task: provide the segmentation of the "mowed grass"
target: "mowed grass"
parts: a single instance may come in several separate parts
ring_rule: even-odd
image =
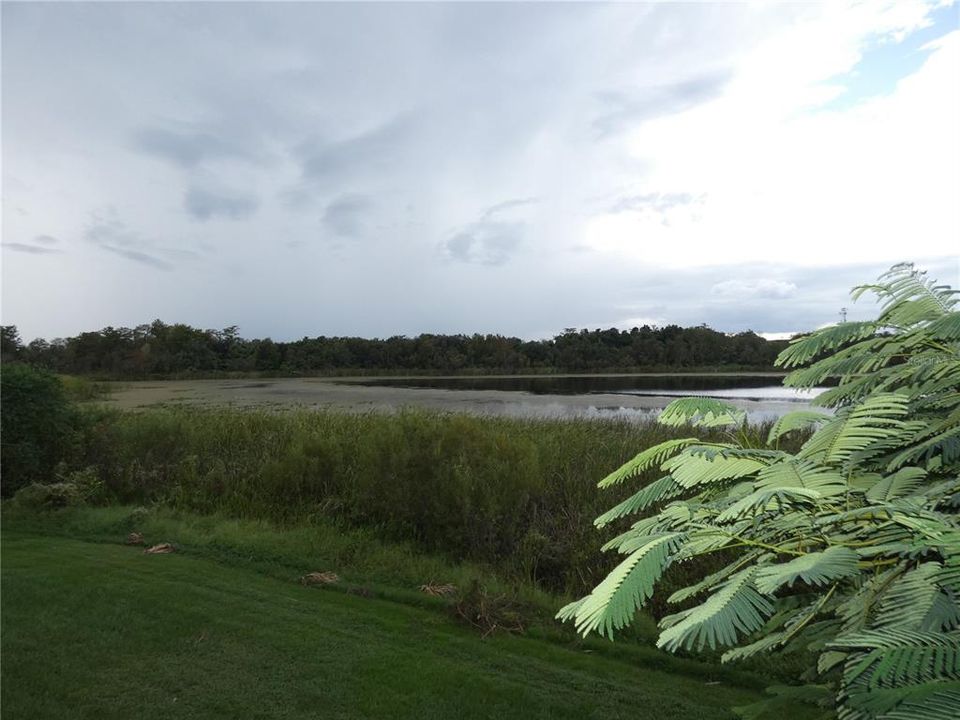
[[[481,637],[441,613],[394,602],[302,586],[244,568],[186,554],[146,556],[137,548],[16,532],[4,530],[2,549],[2,702],[4,718],[396,718],[618,718],[671,720],[733,717],[729,708],[759,699],[757,691],[664,672],[530,638],[511,636]]]

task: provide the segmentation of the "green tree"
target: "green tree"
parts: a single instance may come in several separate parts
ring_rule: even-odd
[[[809,651],[810,664],[803,687],[783,688],[763,707],[745,712],[755,717],[772,717],[777,703],[786,707],[798,698],[815,699],[845,720],[893,719],[930,720],[960,716],[960,320],[955,290],[935,285],[909,264],[895,266],[876,283],[854,289],[854,298],[873,291],[884,304],[876,321],[843,323],[794,341],[778,358],[778,365],[793,369],[785,383],[803,389],[834,379],[839,383],[816,399],[828,412],[799,411],[786,414],[771,429],[765,447],[747,447],[735,439],[743,434],[744,413],[719,401],[693,397],[674,402],[659,416],[662,424],[729,428],[730,442],[702,442],[693,434],[648,448],[599,483],[603,487],[624,483],[648,468],[659,467],[663,476],[597,519],[599,528],[631,515],[646,514],[605,546],[627,556],[590,595],[563,608],[557,617],[574,621],[579,631],[609,635],[631,622],[668,567],[714,553],[723,559],[714,572],[669,597],[679,611],[662,619],[658,646],[670,651],[725,647],[724,662],[768,652]],[[799,433],[808,434],[797,453],[781,449],[783,438]]]
[[[65,393],[62,385],[57,377],[46,371],[20,364],[6,364],[0,372],[0,475],[2,479],[2,495],[7,498],[20,488],[33,482],[53,482],[55,465],[68,457],[75,440],[78,418]]]
[[[0,360],[7,362],[13,361],[17,359],[22,351],[23,347],[16,325],[10,325],[8,326],[0,326]]]

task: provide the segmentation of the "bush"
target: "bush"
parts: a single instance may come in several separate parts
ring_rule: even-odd
[[[78,442],[79,417],[72,406],[59,380],[49,372],[20,364],[7,364],[0,371],[0,467],[3,476],[0,491],[4,497],[10,497],[19,489],[33,483],[48,483],[52,481],[57,464],[71,456]]]

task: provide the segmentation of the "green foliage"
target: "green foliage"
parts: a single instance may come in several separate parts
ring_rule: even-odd
[[[667,474],[598,518],[598,527],[654,508],[605,547],[623,550],[653,546],[666,550],[649,562],[634,561],[637,550],[586,598],[566,606],[557,617],[574,621],[578,630],[612,635],[648,600],[665,567],[683,565],[705,555],[723,556],[726,565],[670,597],[672,604],[703,600],[661,620],[659,645],[671,651],[726,646],[725,661],[767,652],[809,651],[810,664],[804,677],[822,704],[824,689],[834,695],[836,712],[844,720],[960,717],[960,351],[960,318],[955,290],[932,283],[910,265],[897,265],[872,285],[855,289],[855,295],[873,291],[884,304],[875,322],[845,323],[794,341],[777,362],[793,369],[785,384],[806,389],[831,378],[838,384],[815,400],[833,414],[805,411],[784,416],[769,430],[768,449],[745,447],[733,433],[739,421],[735,409],[713,399],[689,398],[674,402],[661,416],[667,425],[731,426],[729,443],[667,442],[649,448],[600,484],[629,480],[632,464],[656,465]],[[743,709],[746,717],[766,717],[805,693],[780,689],[769,702]],[[809,434],[796,453],[777,447],[799,430]]]
[[[74,450],[77,439],[78,417],[71,405],[59,380],[48,372],[21,364],[5,364],[0,372],[0,468],[2,472],[2,493],[4,497],[12,496],[17,490],[32,483],[48,483],[54,481],[54,471],[57,464],[69,458]]]
[[[497,335],[446,335],[424,334],[415,337],[395,336],[381,340],[352,337],[308,337],[290,342],[240,338],[237,326],[216,330],[203,330],[183,324],[168,324],[158,321],[133,328],[107,328],[49,342],[40,338],[23,347],[15,327],[3,326],[3,361],[20,359],[64,374],[119,378],[220,376],[251,373],[264,375],[418,373],[443,374],[591,372],[644,369],[674,372],[678,369],[769,369],[786,341],[768,341],[750,331],[731,336],[705,327],[681,328],[677,326],[568,331],[551,339],[530,341]]]
[[[639,469],[624,483],[603,494],[594,481],[603,469],[621,464],[631,457],[637,442],[655,445],[691,432],[662,427],[651,420],[637,423],[584,420],[521,420],[406,411],[388,415],[305,411],[275,412],[177,408],[121,413],[85,407],[86,431],[78,468],[93,466],[103,482],[106,501],[146,505],[161,504],[181,510],[290,524],[330,517],[356,528],[373,528],[385,539],[413,542],[423,550],[442,553],[452,559],[487,563],[501,571],[534,581],[555,592],[578,594],[591,587],[621,560],[602,554],[595,541],[594,520],[611,498],[626,499],[663,474],[656,468]],[[664,582],[673,589],[686,585],[696,565],[673,567]],[[653,481],[651,503],[663,497],[663,486]],[[716,436],[708,433],[686,441],[703,443]],[[653,604],[653,613],[667,612],[665,602]]]

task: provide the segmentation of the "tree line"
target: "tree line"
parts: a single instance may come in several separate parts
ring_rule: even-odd
[[[234,373],[297,374],[326,374],[402,372],[453,373],[581,372],[694,369],[769,369],[787,341],[769,341],[750,331],[733,334],[722,333],[705,326],[683,328],[675,325],[635,327],[629,330],[607,329],[569,329],[548,340],[528,340],[491,334],[394,336],[383,340],[354,337],[306,337],[292,342],[241,338],[236,325],[219,330],[203,330],[184,324],[168,324],[159,320],[132,328],[106,328],[69,337],[23,343],[15,326],[2,326],[2,360],[26,362],[59,373],[126,379],[177,376],[211,376]]]

